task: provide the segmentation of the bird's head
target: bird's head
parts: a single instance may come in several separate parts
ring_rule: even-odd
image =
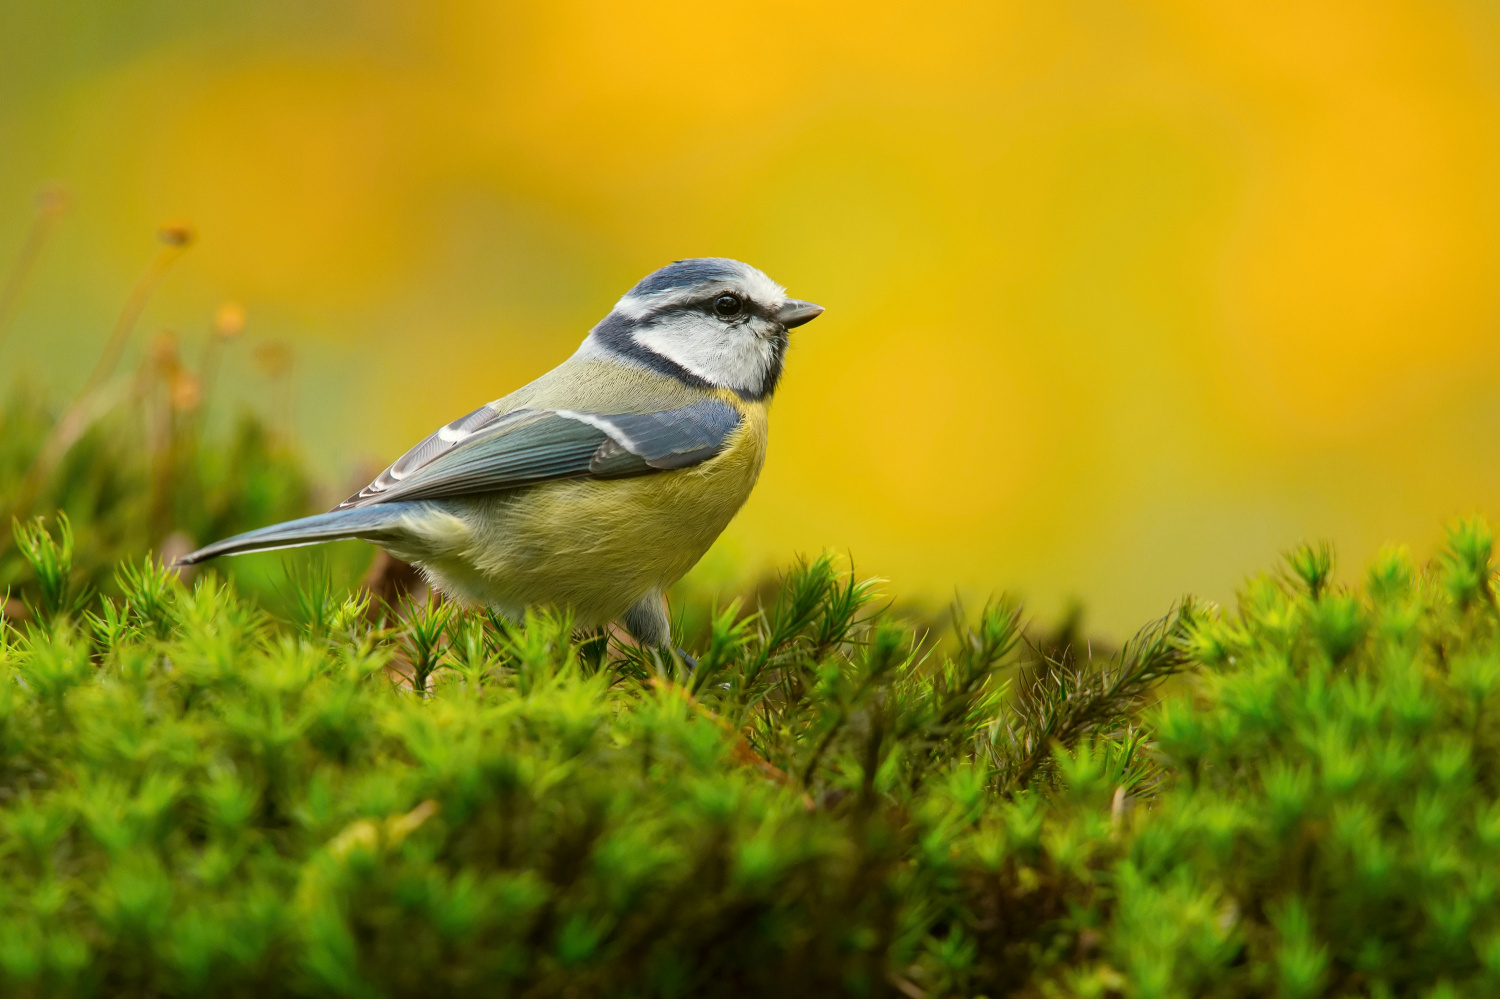
[[[731,389],[747,399],[763,399],[773,392],[781,373],[789,330],[810,321],[823,311],[822,306],[786,297],[785,290],[756,268],[728,258],[697,258],[676,261],[652,273],[634,286],[593,330],[584,345],[649,367],[693,384]]]

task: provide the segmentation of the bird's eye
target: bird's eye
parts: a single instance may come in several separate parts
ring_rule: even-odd
[[[738,315],[743,307],[741,299],[737,296],[732,294],[723,294],[714,301],[714,309],[717,315],[724,318],[728,318]]]

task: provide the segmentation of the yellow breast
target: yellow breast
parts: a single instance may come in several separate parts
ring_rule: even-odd
[[[725,392],[720,396],[741,414],[741,422],[718,455],[695,466],[625,479],[559,481],[509,493],[474,498],[462,517],[472,529],[463,549],[427,565],[460,597],[518,611],[528,605],[571,606],[580,624],[596,624],[615,619],[644,594],[671,586],[700,559],[747,499],[764,463],[767,440],[766,406]]]

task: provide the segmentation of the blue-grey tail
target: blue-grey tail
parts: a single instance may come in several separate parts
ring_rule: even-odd
[[[177,565],[193,565],[215,557],[303,546],[344,539],[361,539],[377,541],[390,533],[405,517],[424,505],[418,502],[394,502],[367,507],[338,510],[281,523],[237,535],[208,545],[181,558]]]

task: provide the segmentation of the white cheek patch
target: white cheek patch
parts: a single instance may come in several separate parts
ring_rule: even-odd
[[[751,393],[759,392],[775,360],[775,347],[771,340],[762,337],[746,325],[722,323],[706,317],[685,315],[665,318],[633,333],[634,339],[645,348],[674,362],[693,374],[713,384]]]

